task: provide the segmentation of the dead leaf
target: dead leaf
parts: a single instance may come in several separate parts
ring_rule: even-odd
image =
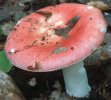
[[[92,2],[88,2],[87,5],[96,7],[97,8],[103,11],[103,10],[107,10],[111,9],[109,5],[101,1],[90,1]]]

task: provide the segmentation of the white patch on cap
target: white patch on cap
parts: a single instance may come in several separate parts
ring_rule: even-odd
[[[54,35],[56,33],[52,30],[48,30],[47,32],[49,36]]]
[[[23,19],[20,19],[17,23],[16,25],[19,25]]]
[[[12,54],[15,53],[15,49],[13,47],[10,51]]]
[[[59,21],[55,23],[55,27],[59,26],[64,25],[64,22],[63,21]]]
[[[106,27],[101,27],[100,30],[100,32],[105,33],[106,33],[107,30]]]
[[[91,6],[86,7],[89,9],[93,9],[95,7]]]
[[[52,38],[56,38],[58,36],[54,35],[49,36]]]
[[[40,18],[42,19],[39,19],[39,23],[41,24],[45,23],[45,19],[44,18]]]
[[[51,30],[48,30],[47,33],[50,38],[54,38],[58,36],[55,35],[55,31]]]
[[[53,21],[50,19],[48,19],[47,22],[50,23]]]
[[[38,33],[45,33],[48,28],[49,27],[41,27],[38,31]]]

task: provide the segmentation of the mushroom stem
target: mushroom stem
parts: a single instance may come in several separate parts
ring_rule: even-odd
[[[79,98],[84,97],[88,97],[89,96],[89,92],[91,91],[90,85],[89,87],[88,82],[86,71],[84,67],[83,61],[81,61],[77,63],[70,66],[70,67],[62,69],[63,73],[63,75],[65,83],[66,91],[70,96],[79,97]]]

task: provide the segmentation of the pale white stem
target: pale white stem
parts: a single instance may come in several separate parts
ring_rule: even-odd
[[[66,91],[70,96],[82,98],[80,97],[88,97],[89,95],[89,93],[91,90],[90,86],[88,85],[88,81],[85,68],[84,67],[83,61],[81,61],[77,63],[70,66],[66,68],[62,69],[63,73],[63,75],[65,83]]]

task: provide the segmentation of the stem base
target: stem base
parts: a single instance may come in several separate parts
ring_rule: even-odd
[[[70,96],[79,97],[79,98],[84,97],[88,97],[89,95],[89,93],[91,90],[90,86],[88,85],[88,81],[85,68],[84,69],[83,64],[84,66],[83,61],[81,61],[75,64],[70,66],[70,67],[62,69],[65,83],[66,91]]]

